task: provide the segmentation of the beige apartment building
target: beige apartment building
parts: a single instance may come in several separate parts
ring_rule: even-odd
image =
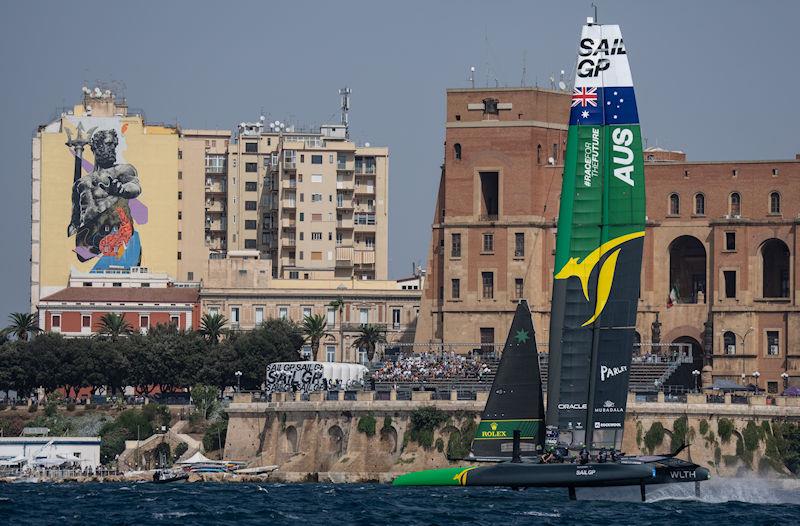
[[[244,256],[208,261],[208,269],[201,292],[201,309],[203,313],[225,315],[232,330],[250,330],[267,319],[284,318],[299,323],[308,315],[325,315],[330,336],[322,342],[317,359],[324,361],[363,362],[366,357],[351,345],[358,336],[362,324],[373,324],[385,327],[389,347],[394,343],[411,343],[414,338],[424,275],[398,280],[366,280],[351,278],[292,280],[273,278],[270,260]],[[340,310],[330,304],[338,299],[344,303]],[[304,354],[310,354],[310,347],[303,348]]]

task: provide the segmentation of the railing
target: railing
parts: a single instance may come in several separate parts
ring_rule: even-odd
[[[497,221],[498,219],[498,215],[496,214],[483,214],[479,216],[479,221]]]

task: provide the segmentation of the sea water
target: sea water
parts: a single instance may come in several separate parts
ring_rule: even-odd
[[[148,483],[130,484],[0,484],[0,525],[29,524],[33,525],[168,524],[192,525],[197,524],[334,526],[357,525],[548,525],[552,524],[649,525],[791,525],[800,524],[800,490],[764,480],[715,479],[703,484],[701,498],[695,498],[693,483],[649,488],[647,503],[638,502],[638,488],[605,488],[601,490],[578,490],[578,502],[570,502],[565,489],[534,489],[515,491],[509,489],[448,487],[430,488],[394,488],[388,485],[258,484],[181,483],[158,485]]]

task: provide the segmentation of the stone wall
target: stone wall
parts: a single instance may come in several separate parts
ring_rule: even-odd
[[[418,470],[461,465],[447,460],[448,444],[453,433],[460,433],[478,419],[486,400],[431,401],[423,398],[430,393],[416,393],[420,399],[409,401],[374,401],[371,393],[359,393],[359,401],[323,401],[320,393],[310,401],[281,401],[265,403],[249,403],[237,398],[227,411],[230,416],[224,459],[249,461],[251,466],[278,466],[277,475],[286,480],[387,481],[399,474]],[[743,469],[767,468],[771,461],[763,460],[771,434],[764,430],[762,422],[787,419],[800,421],[800,406],[767,405],[762,397],[755,397],[751,405],[728,404],[706,404],[704,395],[690,395],[689,403],[629,402],[623,449],[627,454],[668,453],[671,449],[673,435],[680,435],[682,423],[691,446],[679,456],[711,468],[718,475],[732,475]],[[411,418],[414,411],[424,406],[433,406],[445,412],[449,419],[434,430],[431,447],[425,448],[410,438]],[[657,421],[664,429],[662,440],[652,450],[648,450],[646,436]],[[375,432],[371,437],[359,429],[359,421],[371,418],[375,421]],[[731,421],[733,428],[727,441],[720,437],[720,420],[724,418]],[[746,428],[751,420],[757,429],[749,431],[751,440],[745,441]],[[747,450],[745,442],[752,448],[755,431],[758,439],[754,449]],[[654,429],[650,438],[660,435]],[[737,441],[741,443],[737,454]]]

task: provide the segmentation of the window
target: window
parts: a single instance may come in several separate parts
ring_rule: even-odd
[[[774,176],[778,176],[779,174],[779,170],[777,168],[773,168],[772,171],[772,175]]]
[[[178,180],[182,180],[183,172],[179,170],[177,173],[177,176]]]
[[[369,322],[369,309],[367,308],[360,308],[359,313],[359,322],[362,324],[368,324]]]
[[[248,230],[256,230],[257,228],[257,221],[255,220],[245,220],[245,229]]]
[[[344,244],[343,243],[343,233],[341,232],[337,232],[336,235],[336,246]]]
[[[247,249],[256,249],[257,247],[257,240],[255,239],[245,239],[244,243],[244,247]]]
[[[539,144],[537,145],[536,154],[536,160],[537,164],[541,164],[541,152],[542,148],[541,144]]]
[[[82,315],[81,320],[81,324],[82,328],[87,329],[91,329],[91,316],[89,315]]]
[[[246,182],[245,185],[245,191],[257,191],[257,182]]]
[[[485,299],[493,299],[494,292],[493,281],[493,272],[482,272],[482,297]]]
[[[480,172],[480,186],[481,190],[480,209],[480,215],[483,220],[496,220],[498,215],[498,208],[499,210],[498,199],[499,194],[498,187],[498,172]]]
[[[318,193],[313,193],[312,196],[312,202],[321,202],[322,200],[322,194]]]
[[[178,200],[182,200],[182,191],[178,191],[178,195],[177,196]]]
[[[777,394],[778,392],[778,382],[776,381],[770,381],[768,382],[767,383],[767,389],[768,393],[773,394]]]
[[[524,257],[525,253],[525,237],[524,233],[515,233],[515,248],[514,257]]]
[[[179,327],[180,323],[180,317],[177,315],[171,315],[170,318],[170,324],[176,327],[176,328]]]
[[[770,195],[770,214],[777,215],[781,213],[781,195],[777,192],[772,192]]]
[[[314,183],[322,183],[323,181],[323,176],[320,174],[312,174],[311,178],[311,182]]]
[[[189,271],[191,272],[187,272],[187,280],[189,281],[193,281],[193,272]]]
[[[311,260],[314,261],[322,261],[322,252],[320,251],[312,251],[311,254]]]
[[[308,306],[303,306],[302,309],[302,315],[303,319],[304,319],[311,316],[312,314],[312,307]]]
[[[257,202],[255,201],[245,201],[245,210],[252,211],[258,210],[257,209]]]
[[[454,156],[456,160],[460,160],[462,157],[462,149],[460,143],[456,143],[455,145],[454,143]]]
[[[736,298],[736,271],[728,270],[723,271],[725,291],[725,297],[731,299]]]
[[[177,254],[177,259],[180,260],[182,259],[182,252],[178,251]]]
[[[460,279],[454,277],[451,281],[451,297],[454,301],[460,299]]]
[[[258,143],[256,142],[246,142],[245,145],[245,152],[248,153],[257,153],[258,151]]]
[[[149,316],[145,315],[141,315],[139,319],[140,330],[141,329],[145,331],[149,328]]]
[[[311,239],[312,240],[322,240],[322,233],[320,232],[312,232]]]
[[[494,349],[494,328],[480,328],[480,334],[481,348],[483,352],[492,352]]]
[[[224,173],[226,165],[226,160],[224,155],[205,155],[205,171],[208,173]]]
[[[182,159],[182,150],[178,149],[180,150],[177,151],[178,159]]]
[[[321,155],[312,155],[311,158],[311,163],[320,165],[323,164],[323,156]]]
[[[182,232],[180,231],[178,231],[177,235],[177,239],[180,240],[182,240]]]
[[[231,307],[230,310],[230,320],[232,324],[237,325],[239,325],[238,324],[240,320],[240,309],[237,305],[237,307]]]
[[[336,309],[333,307],[328,306],[330,307],[327,307],[327,318],[326,320],[328,325],[332,326],[335,325],[336,313]]]
[[[178,220],[182,220],[182,212],[180,211],[178,211]]]
[[[522,299],[524,296],[524,282],[523,278],[515,278],[515,298],[518,299]]]
[[[245,172],[257,172],[257,168],[258,164],[254,162],[247,162],[249,163],[245,163]]]
[[[299,238],[301,241],[304,240],[304,232],[301,231],[299,234]]]
[[[329,362],[335,362],[336,347],[332,345],[327,345],[326,348],[326,360]]]
[[[494,251],[493,242],[493,234],[483,234],[483,253],[491,253]]]
[[[725,232],[725,251],[736,251],[736,237],[735,232]]]
[[[284,306],[280,306],[282,307],[279,307],[279,312],[278,317],[281,319],[287,319],[288,317],[288,307]]]
[[[779,356],[779,331],[767,331],[767,356]]]
[[[299,215],[299,221],[304,221],[304,212],[300,212]]]
[[[375,240],[374,236],[368,236],[364,238],[364,240],[365,246],[369,249],[374,249],[375,247]]]
[[[680,215],[680,199],[678,193],[672,193],[669,198],[669,215]]]
[[[322,220],[322,214],[320,213],[313,213],[312,216],[312,221],[317,222],[323,221]]]
[[[738,192],[734,192],[730,194],[729,201],[729,215],[735,217],[739,217],[741,214],[741,197]]]
[[[734,333],[730,331],[726,331],[723,335],[723,346],[724,354],[729,355],[736,355],[736,337]]]
[[[400,326],[401,318],[401,309],[397,308],[393,308],[392,311],[392,323],[394,328],[398,328]]]
[[[148,288],[150,287],[150,283],[148,282],[144,282],[140,284],[140,287],[144,288]]]
[[[254,318],[256,326],[257,325],[263,323],[264,319],[264,308],[262,307],[255,307],[255,313]]]
[[[289,279],[299,279],[299,271],[290,271],[289,274]]]
[[[52,315],[51,320],[51,324],[53,328],[60,328],[61,324],[61,316],[59,315]]]
[[[309,345],[303,345],[301,349],[301,354],[304,360],[310,360],[312,357],[312,353],[311,346]]]
[[[703,193],[699,193],[695,195],[695,209],[694,213],[697,215],[705,215],[705,197]]]
[[[452,233],[451,236],[451,257],[461,257],[461,233]]]
[[[121,287],[122,285],[122,283],[120,282],[113,282],[112,285],[112,287]]]

